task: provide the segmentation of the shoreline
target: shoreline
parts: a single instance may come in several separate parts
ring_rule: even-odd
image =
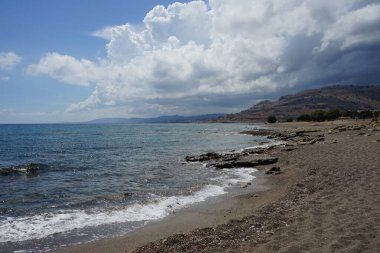
[[[370,126],[356,130],[350,129],[351,125],[360,125],[364,122],[342,121],[321,123],[283,123],[274,125],[277,132],[283,133],[292,130],[306,131],[311,136],[323,134],[325,139],[314,143],[302,141],[288,148],[278,147],[270,152],[279,157],[279,162],[275,165],[281,168],[281,174],[265,177],[264,185],[270,189],[258,192],[241,194],[221,203],[213,204],[198,209],[192,208],[181,211],[177,214],[146,226],[122,237],[107,239],[62,249],[54,252],[131,252],[135,250],[139,252],[250,252],[254,250],[258,252],[291,252],[303,250],[317,252],[323,247],[327,253],[334,249],[351,250],[358,249],[373,253],[379,249],[379,231],[375,224],[379,224],[380,219],[379,214],[373,211],[379,208],[379,198],[374,195],[379,190],[379,184],[375,182],[355,200],[366,199],[374,205],[374,210],[367,205],[350,202],[338,203],[343,200],[343,196],[347,197],[349,188],[339,188],[329,177],[330,173],[344,183],[353,179],[340,171],[339,168],[353,165],[356,159],[351,159],[354,154],[359,159],[362,166],[361,170],[356,169],[357,164],[350,170],[349,175],[355,174],[364,169],[367,172],[361,175],[368,181],[379,175],[379,169],[375,169],[380,162],[376,154],[379,147],[380,131],[368,131]],[[332,228],[328,226],[335,219],[342,219],[341,223],[346,225],[353,214],[367,227],[362,228],[357,224],[349,224],[360,232],[346,233],[338,223]],[[359,213],[350,211],[363,208],[373,216],[367,223]],[[335,211],[329,216],[318,205]],[[351,156],[338,159],[347,148]],[[357,244],[346,243],[347,238],[353,237]],[[368,237],[372,237],[369,247],[363,244],[368,241]],[[313,242],[313,237],[319,238],[321,242]],[[315,199],[318,194],[326,199]],[[327,225],[323,220],[330,219]],[[297,230],[304,230],[304,235]],[[344,246],[342,241],[349,245]],[[329,237],[324,237],[325,232]],[[349,207],[347,212],[345,205]]]
[[[240,219],[250,214],[252,209],[260,207],[273,197],[266,198],[262,198],[263,194],[268,193],[271,187],[263,170],[258,170],[252,174],[255,177],[249,187],[242,187],[238,184],[229,188],[225,194],[208,198],[206,201],[196,203],[178,210],[174,213],[159,220],[150,221],[142,227],[127,233],[126,235],[119,236],[112,238],[107,238],[81,244],[74,245],[51,251],[57,253],[92,252],[130,252],[153,241],[165,238],[173,234],[184,233],[188,233],[196,229],[224,224],[232,219]],[[253,199],[258,200],[253,203],[247,202],[246,199]]]

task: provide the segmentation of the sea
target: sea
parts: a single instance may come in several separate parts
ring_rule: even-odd
[[[245,130],[265,128],[265,125],[231,124],[214,124],[53,124],[19,125],[0,125],[0,252],[44,252],[68,246],[126,234],[151,222],[165,218],[177,211],[228,193],[231,189],[238,188],[239,182],[255,182],[256,168],[244,168],[217,170],[200,163],[189,163],[184,159],[188,155],[197,155],[207,152],[235,152],[245,148],[271,144],[267,138],[240,134]]]

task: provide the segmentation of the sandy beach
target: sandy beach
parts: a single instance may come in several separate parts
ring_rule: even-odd
[[[254,186],[248,186],[242,194],[221,202],[199,207],[190,208],[159,222],[153,223],[123,237],[98,241],[61,250],[57,252],[215,252],[380,252],[380,125],[366,121],[336,121],[319,123],[282,123],[273,125],[275,133],[280,133],[280,138],[295,132],[299,133],[288,140],[288,145],[274,148],[267,151],[268,155],[279,158],[276,164],[262,166],[258,182],[262,184],[261,191],[253,190]],[[268,175],[264,173],[274,166],[279,167],[281,171]]]

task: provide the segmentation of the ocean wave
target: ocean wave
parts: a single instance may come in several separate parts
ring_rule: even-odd
[[[0,242],[9,242],[22,241],[34,239],[41,239],[53,234],[67,232],[71,230],[93,226],[97,226],[106,224],[117,223],[155,220],[163,218],[180,208],[186,207],[192,204],[203,201],[210,197],[225,194],[223,186],[209,185],[192,195],[186,196],[176,196],[156,198],[148,204],[134,204],[123,209],[119,210],[104,210],[100,209],[84,210],[63,210],[55,212],[47,213],[24,217],[13,218],[9,217],[0,221],[0,229],[2,232],[0,236]]]
[[[73,230],[115,223],[136,222],[146,222],[161,219],[171,214],[175,211],[193,204],[202,202],[211,197],[215,197],[227,193],[226,188],[230,187],[239,183],[252,181],[255,177],[251,174],[257,170],[253,168],[235,168],[237,169],[224,170],[222,176],[210,179],[216,183],[207,185],[200,190],[195,192],[191,195],[184,195],[165,197],[160,197],[153,195],[150,201],[144,204],[140,203],[132,204],[121,209],[109,210],[98,208],[94,208],[86,210],[63,210],[21,217],[8,217],[0,221],[0,242],[13,242],[44,238],[54,234],[65,233]]]

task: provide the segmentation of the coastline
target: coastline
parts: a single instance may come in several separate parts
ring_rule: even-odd
[[[205,202],[197,203],[185,208],[179,210],[174,214],[168,216],[160,220],[150,222],[143,227],[130,232],[126,235],[118,237],[98,240],[91,242],[72,246],[52,252],[61,253],[98,252],[98,253],[113,252],[132,252],[139,247],[146,245],[147,243],[166,238],[174,234],[178,234],[189,233],[196,229],[211,227],[221,225],[226,223],[232,219],[242,219],[251,213],[252,208],[258,208],[265,204],[268,200],[267,198],[262,198],[263,194],[269,191],[266,178],[262,175],[257,177],[254,182],[260,182],[263,184],[246,189],[238,189],[242,195],[231,196],[227,193],[228,196],[223,195],[209,199]],[[255,202],[247,201],[248,199],[255,200]]]
[[[355,125],[363,125],[361,121],[336,121],[323,123],[287,123],[274,125],[277,132],[298,131],[307,131],[310,136],[324,135],[324,140],[313,143],[302,141],[290,148],[277,147],[270,152],[279,158],[277,165],[281,168],[281,174],[264,177],[264,185],[270,189],[258,192],[254,191],[233,197],[225,201],[204,206],[186,209],[173,216],[146,226],[122,237],[97,241],[60,250],[55,252],[131,252],[137,248],[137,252],[252,252],[286,252],[309,251],[313,252],[346,251],[354,250],[372,252],[379,250],[379,212],[379,198],[377,193],[379,189],[379,160],[378,156],[380,133],[369,126],[367,121],[365,128],[355,130],[348,127]]]

